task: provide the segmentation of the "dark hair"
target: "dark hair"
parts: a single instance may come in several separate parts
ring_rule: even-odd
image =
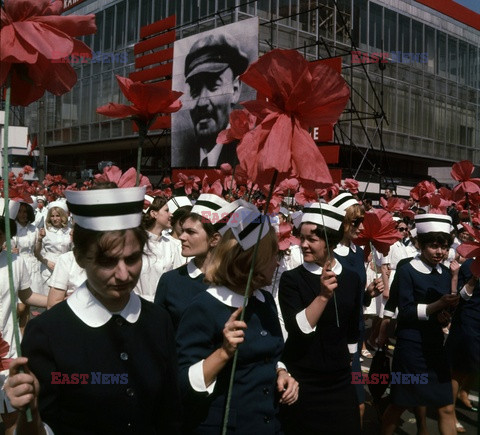
[[[92,246],[97,246],[96,259],[101,258],[104,253],[123,241],[125,237],[127,230],[101,231],[96,231],[83,228],[76,224],[75,223],[73,231],[73,242],[74,246],[73,250],[76,258],[84,258]],[[139,243],[142,251],[148,240],[148,236],[145,230],[141,227],[131,228]]]
[[[441,232],[427,232],[429,233],[425,233],[417,234],[417,239],[421,250],[425,248],[429,244],[433,243],[446,244],[450,247],[453,241],[453,235]]]
[[[182,219],[187,215],[191,213],[190,212],[193,207],[194,206],[190,206],[186,205],[188,206],[183,206],[178,208],[172,215],[171,222],[173,228],[176,224],[179,220],[182,225],[183,221]]]
[[[330,251],[333,252],[333,250],[341,241],[343,237],[344,231],[344,227],[343,223],[338,231],[329,228],[325,228],[322,226],[312,222],[303,222],[300,229],[304,223],[308,223],[316,226],[315,230],[311,232],[316,235],[316,236],[325,241],[326,237],[328,238],[328,243]]]
[[[184,215],[180,221],[180,224],[183,225],[186,220],[190,219],[196,222],[201,222],[203,228],[207,234],[209,238],[213,236],[214,234],[218,232],[215,228],[213,224],[204,217],[196,213],[191,213],[191,212],[185,215]]]
[[[11,237],[14,237],[16,235],[17,231],[17,226],[15,220],[10,218],[9,220],[10,222],[10,233]],[[6,223],[5,218],[4,216],[0,216],[0,232],[4,234],[5,236],[6,228]]]
[[[94,190],[111,189],[118,188],[118,186],[115,182],[109,181],[106,181],[102,182],[98,182],[91,186],[89,190]]]
[[[35,221],[35,214],[33,208],[30,204],[23,202],[21,202],[20,205],[21,208],[22,206],[26,207],[27,213],[27,217],[28,223],[31,223]]]
[[[153,218],[150,214],[151,211],[158,211],[162,208],[164,207],[168,200],[166,197],[162,196],[155,196],[155,197],[149,208],[147,210],[143,216],[142,220],[142,224],[143,228],[148,229],[152,228],[155,222],[155,218]]]

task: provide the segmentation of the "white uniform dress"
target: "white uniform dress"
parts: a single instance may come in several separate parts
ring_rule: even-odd
[[[159,236],[147,231],[148,237],[148,243],[143,256],[142,269],[138,283],[134,291],[145,299],[149,301],[153,302],[157,288],[158,283],[162,274],[174,268],[174,259],[172,253],[172,238],[163,234]]]
[[[45,226],[46,235],[42,240],[42,248],[41,253],[42,257],[57,264],[57,262],[60,255],[71,250],[72,246],[71,238],[70,234],[71,230],[69,227],[61,228],[50,227],[48,230]],[[50,280],[52,272],[46,265],[42,264],[41,266],[42,284],[42,289],[41,294],[48,295],[49,289],[51,284]]]
[[[50,285],[57,289],[66,291],[67,295],[68,296],[86,281],[87,277],[84,269],[79,266],[75,259],[73,251],[68,251],[58,257],[57,263],[50,280]]]
[[[9,350],[4,358],[8,359],[17,357],[17,352],[14,337],[13,321],[11,309],[11,300],[10,296],[7,257],[7,252],[2,250],[0,253],[0,330],[2,337],[10,346]],[[13,254],[12,268],[13,272],[13,283],[18,302],[18,291],[26,289],[30,287],[30,278],[26,264],[21,256]],[[4,383],[8,375],[8,370],[0,371],[0,413],[9,413],[14,411],[14,409],[7,400],[3,388]]]
[[[42,280],[40,272],[40,263],[34,255],[35,244],[38,236],[38,230],[36,226],[30,223],[25,226],[23,226],[16,221],[17,228],[17,232],[16,236],[12,238],[12,246],[16,247],[19,251],[18,253],[24,260],[31,279],[31,290],[36,293],[40,293],[42,289]]]

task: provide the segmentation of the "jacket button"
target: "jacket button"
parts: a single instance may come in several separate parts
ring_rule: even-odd
[[[270,424],[271,418],[267,416],[264,416],[264,422],[268,424],[269,422]]]
[[[128,354],[126,352],[122,352],[120,355],[121,360],[126,361],[128,360]]]
[[[124,322],[123,318],[119,316],[120,317],[117,317],[115,321],[116,321],[117,325],[121,326],[125,323]]]
[[[268,395],[269,393],[269,389],[268,388],[264,388],[263,391],[264,395]]]
[[[261,336],[267,336],[268,332],[264,330],[263,329],[260,333]]]
[[[127,388],[126,392],[129,397],[133,397],[135,396],[135,392],[133,388],[129,387],[130,388]]]

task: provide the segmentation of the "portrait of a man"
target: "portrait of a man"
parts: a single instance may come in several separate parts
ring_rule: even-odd
[[[255,18],[251,26],[256,35],[248,35],[249,39],[255,41],[255,47],[242,44],[242,39],[245,43],[245,27],[239,33],[238,26],[253,20],[249,20],[226,26],[188,38],[193,38],[192,43],[185,49],[186,53],[185,57],[178,57],[175,50],[173,89],[183,91],[182,101],[183,105],[182,110],[172,115],[172,167],[217,167],[223,163],[236,164],[236,143],[226,144],[218,144],[216,140],[218,133],[229,126],[229,115],[239,102],[254,98],[254,93],[242,90],[248,86],[241,84],[239,77],[257,57],[258,23]],[[183,78],[183,88],[180,89],[180,78]],[[178,64],[183,64],[183,69],[179,72]]]

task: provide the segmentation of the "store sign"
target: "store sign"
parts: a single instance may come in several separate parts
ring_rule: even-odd
[[[74,7],[81,3],[82,3],[86,0],[63,0],[63,11],[65,11]]]

